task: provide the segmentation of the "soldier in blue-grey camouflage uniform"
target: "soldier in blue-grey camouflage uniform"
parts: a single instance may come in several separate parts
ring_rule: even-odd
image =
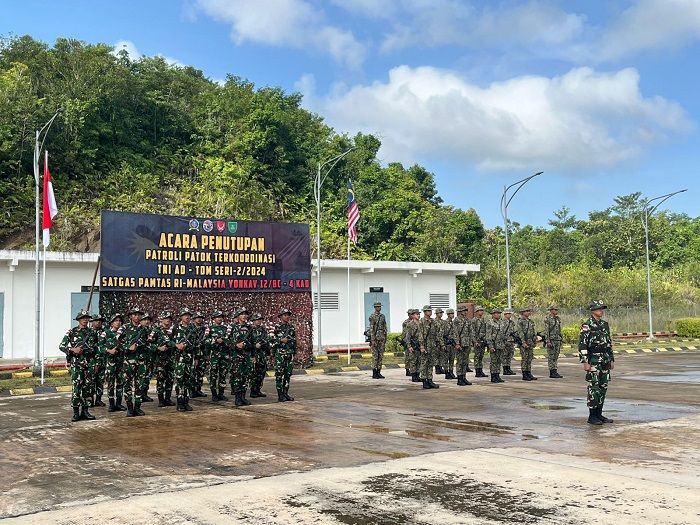
[[[155,356],[154,361],[156,380],[156,389],[159,403],[157,407],[161,408],[176,405],[171,400],[174,381],[174,359],[175,343],[173,337],[173,319],[172,314],[168,311],[164,311],[159,315],[160,325],[154,328],[152,332],[152,338],[155,351]]]
[[[483,318],[484,308],[480,306],[476,306],[474,313],[474,316],[471,320],[471,340],[474,353],[475,377],[487,377],[483,372],[483,360],[486,348],[487,348],[486,335],[486,320]]]
[[[247,406],[251,404],[246,398],[246,395],[252,369],[252,347],[250,337],[250,325],[248,322],[249,311],[243,307],[239,307],[234,313],[234,322],[231,327],[230,340],[229,344],[232,351],[231,382],[231,390],[235,397],[235,406]]]
[[[554,305],[549,305],[549,315],[544,318],[544,329],[543,333],[545,345],[547,349],[547,356],[550,373],[550,378],[564,378],[558,372],[558,360],[562,344],[561,319],[558,315],[558,308]]]
[[[369,327],[370,345],[372,353],[373,365],[373,379],[385,379],[381,372],[388,330],[387,329],[386,319],[384,315],[381,311],[382,306],[381,302],[374,302],[374,311],[369,318]]]
[[[492,318],[486,321],[486,336],[487,346],[490,356],[490,374],[492,383],[501,383],[505,381],[500,376],[500,372],[503,355],[505,351],[506,339],[506,325],[504,321],[501,317],[502,312],[500,308],[495,308],[490,311]]]
[[[280,322],[274,327],[274,348],[275,370],[275,378],[279,402],[294,401],[294,398],[288,394],[293,367],[293,358],[297,348],[296,333],[295,327],[290,321],[292,313],[289,309],[283,308],[278,315]]]
[[[71,403],[73,410],[72,421],[87,420],[94,420],[96,418],[88,412],[88,402],[89,388],[88,379],[90,372],[90,362],[97,350],[97,335],[88,325],[90,314],[85,310],[81,310],[75,318],[78,322],[78,326],[70,329],[63,338],[59,346],[60,351],[66,354],[66,359],[70,369],[72,388]]]
[[[607,307],[601,300],[593,300],[589,306],[592,315],[581,327],[579,338],[579,358],[586,372],[587,390],[587,405],[589,409],[588,424],[598,425],[614,422],[602,414],[607,392],[608,384],[611,378],[611,372],[614,368],[614,357],[611,333],[609,325],[603,318],[604,311]]]
[[[103,324],[105,320],[103,316],[99,315],[91,317],[91,328],[95,331],[97,338],[97,350],[92,361],[92,366],[90,386],[89,405],[97,407],[103,407],[106,405],[102,400],[104,388],[106,361],[106,356],[99,343],[104,335],[104,331]]]
[[[252,324],[250,331],[250,338],[252,350],[253,361],[253,365],[250,382],[250,397],[255,398],[268,397],[261,390],[267,370],[268,357],[270,354],[270,337],[263,323],[263,316],[256,312],[251,315],[250,320]]]
[[[525,381],[537,380],[539,378],[533,376],[531,371],[534,354],[534,349],[536,345],[536,338],[535,323],[530,318],[532,310],[526,307],[519,310],[520,316],[517,322],[518,327],[521,362],[522,379]]]

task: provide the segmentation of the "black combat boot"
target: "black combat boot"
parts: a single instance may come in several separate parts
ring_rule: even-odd
[[[386,377],[381,374],[381,368],[378,368],[377,371],[377,379],[383,379]]]
[[[117,411],[124,411],[128,409],[122,405],[122,398],[121,396],[117,398],[115,402],[115,407]]]
[[[244,406],[244,403],[240,392],[235,392],[235,406],[237,407]]]
[[[218,395],[219,401],[228,401],[228,399],[225,395],[224,397],[224,388],[219,388],[219,393]]]
[[[476,377],[481,377],[479,378],[489,377],[483,372],[483,368],[476,368],[475,378]]]
[[[196,390],[191,393],[191,398],[196,398],[200,397],[198,391],[197,392]]]
[[[144,388],[142,392],[141,399],[142,402],[153,402],[153,399],[148,396],[148,388]]]
[[[504,367],[504,371],[503,374],[506,375],[516,375],[515,372],[514,373],[509,365],[508,367]]]
[[[278,402],[283,402],[287,401],[283,391],[282,389],[277,389],[278,397]]]
[[[490,376],[490,382],[493,383],[497,383],[498,381],[496,379],[496,374],[491,373]]]
[[[376,368],[372,369],[372,379],[378,379],[378,372]]]
[[[558,373],[557,369],[550,369],[550,378],[564,378]]]
[[[425,389],[430,389],[432,388],[429,383],[427,379],[423,379],[422,382],[422,388]]]
[[[615,422],[613,420],[606,417],[602,414],[603,407],[602,403],[597,409],[596,415],[597,414],[599,420],[603,423],[611,423]]]
[[[529,376],[527,371],[523,371],[522,374],[522,380],[525,381],[531,381],[530,377]]]
[[[164,395],[162,394],[158,394],[158,408],[163,408],[166,406],[165,403]]]
[[[243,402],[244,406],[248,406],[252,404],[251,403],[246,397],[246,390],[244,389],[241,393],[241,398]]]
[[[430,386],[430,388],[436,389],[440,388],[439,385],[438,385],[431,380],[433,379],[428,379],[428,382]]]
[[[204,398],[208,397],[208,395],[204,393],[200,387],[197,391],[198,395],[198,397]]]
[[[418,372],[416,372],[412,374],[412,382],[421,382],[421,380]]]
[[[472,382],[471,382],[466,379],[466,375],[462,375],[463,383],[464,386],[468,386],[472,385]]]
[[[589,409],[589,416],[587,422],[588,423],[594,425],[603,425],[603,421],[600,420],[597,413],[599,409],[595,408],[597,409]]]
[[[141,401],[137,401],[134,405],[134,414],[137,416],[144,416],[145,414],[145,412],[140,408],[141,406]]]
[[[134,407],[133,403],[131,399],[127,399],[127,417],[133,417],[136,415],[134,411]]]
[[[438,365],[435,368],[435,373],[438,374],[444,374],[445,372],[442,366]]]
[[[83,406],[81,410],[81,419],[86,420],[95,420],[96,418],[88,411],[88,407],[84,406]]]
[[[496,373],[498,374],[495,374],[497,382],[500,383],[504,383],[505,381],[501,378],[500,373]]]
[[[218,402],[219,400],[218,394],[216,389],[212,388],[211,390],[212,396],[212,401],[214,402]]]
[[[284,394],[287,402],[288,401],[294,401],[294,397],[290,396],[288,392],[289,392],[289,387],[285,387],[287,388],[284,388]]]
[[[94,405],[97,407],[104,407],[106,406],[104,402],[101,399],[102,396],[100,395],[96,396],[96,397]]]
[[[405,374],[407,377],[411,377],[412,375],[410,371],[410,369],[406,368],[405,370]]]
[[[184,401],[182,398],[178,397],[177,396],[176,403],[177,401],[177,406],[176,410],[182,412],[186,411],[185,407],[184,406]]]
[[[268,396],[263,392],[261,391],[261,387],[257,387],[256,389],[256,393],[258,398],[265,398]]]
[[[175,406],[176,404],[171,401],[171,392],[168,392],[164,394],[164,401],[166,406]]]
[[[186,411],[193,411],[193,408],[189,403],[190,396],[185,396],[184,399],[184,403],[183,405]]]
[[[115,402],[115,401],[113,398],[109,398],[109,405],[108,412],[114,412],[118,410],[116,407]]]
[[[538,378],[533,376],[531,371],[528,371],[528,373],[530,380],[534,380],[533,381],[538,379]]]
[[[466,372],[469,373],[473,372],[473,371],[467,364]]]
[[[80,408],[78,407],[73,407],[73,415],[71,419],[72,422],[77,422],[81,420],[82,419],[81,417]]]

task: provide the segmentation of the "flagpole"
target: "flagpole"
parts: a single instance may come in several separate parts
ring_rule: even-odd
[[[45,304],[45,300],[46,264],[46,246],[43,247],[43,265],[42,274],[41,297],[41,385],[44,386],[45,370],[45,311],[46,313]]]
[[[347,248],[347,286],[348,308],[347,336],[347,350],[348,366],[351,362],[350,337],[351,331],[351,326],[350,322],[351,318],[351,306],[350,289],[350,256],[351,252],[350,241],[350,236],[348,231]]]

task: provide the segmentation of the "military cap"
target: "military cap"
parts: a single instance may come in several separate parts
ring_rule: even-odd
[[[182,309],[179,314],[179,317],[184,317],[182,316],[188,315],[192,316],[192,311],[188,308],[186,307]]]
[[[468,308],[465,306],[459,306],[457,310],[459,312],[468,311]]]
[[[100,314],[95,315],[97,316],[92,316],[91,319],[91,321],[106,321],[106,319]]]
[[[219,310],[212,311],[211,318],[224,317],[224,313],[223,312]]]
[[[449,308],[446,310],[446,314],[454,314],[455,312],[455,310],[451,308]]]
[[[554,310],[558,310],[558,309],[557,305],[552,304],[550,305],[549,305],[548,309],[549,311]]]
[[[437,314],[441,313],[444,313],[444,310],[443,309],[438,307],[438,308],[435,309],[435,313]]]
[[[514,312],[515,311],[511,308],[506,308],[508,309],[505,309],[503,313],[508,314],[513,314]]]
[[[502,309],[497,307],[496,308],[492,308],[490,311],[491,314],[500,313],[502,313]]]
[[[484,311],[484,308],[482,306],[478,305],[475,308],[475,313],[479,311]]]
[[[523,307],[518,310],[519,313],[523,313],[528,311],[532,311],[533,310],[529,307]]]
[[[412,315],[415,311],[415,309],[411,308],[410,307],[407,311],[408,316],[409,315]]]
[[[123,321],[123,317],[120,313],[116,313],[111,316],[110,321],[109,319],[110,324],[116,320],[117,319],[121,319],[119,320]]]
[[[245,307],[239,307],[235,309],[233,313],[233,317],[235,318],[245,313],[247,314],[250,313]]]
[[[75,320],[79,320],[85,318],[91,318],[91,316],[89,312],[87,310],[81,309],[78,313],[75,318]]]
[[[607,307],[602,300],[592,300],[589,306],[589,310],[593,311],[594,310],[603,309],[607,309]]]
[[[424,305],[422,309],[423,312],[428,311],[432,311],[432,307],[429,305]]]
[[[162,311],[159,317],[160,320],[168,319],[168,318],[172,320],[173,318],[173,317],[170,311]]]
[[[152,318],[149,313],[144,313],[142,317],[142,320],[146,319],[151,320],[152,320]]]
[[[196,311],[193,316],[193,319],[200,318],[204,318],[204,314],[202,312],[198,311]]]
[[[379,306],[380,308],[382,305],[382,303],[380,302],[376,302],[372,305],[375,307]]]
[[[143,310],[141,310],[139,306],[135,305],[129,309],[126,313],[126,315],[138,314],[142,314],[144,313]]]
[[[292,315],[292,311],[286,308],[282,308],[277,316],[280,317],[284,315]]]
[[[249,321],[254,321],[263,319],[263,317],[260,313],[256,312],[254,312],[249,319],[251,320]]]

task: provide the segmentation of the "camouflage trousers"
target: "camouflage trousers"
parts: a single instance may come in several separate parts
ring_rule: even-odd
[[[451,345],[445,345],[443,356],[443,360],[441,364],[445,372],[452,371],[455,361],[456,354],[456,350],[455,346]]]
[[[592,370],[586,373],[586,379],[588,384],[587,391],[587,406],[592,409],[602,407],[605,401],[608,385],[611,378],[610,365],[612,359],[609,354],[591,354],[589,357]]]
[[[489,349],[490,359],[490,374],[500,374],[503,360],[503,357],[505,353],[505,348],[496,348],[494,349]]]
[[[435,365],[437,354],[437,348],[428,346],[425,352],[420,354],[420,366],[419,371],[421,380],[432,380],[433,376],[433,368]]]
[[[109,399],[116,399],[120,404],[123,394],[123,376],[122,372],[123,364],[123,357],[119,355],[112,356],[107,354],[105,362],[105,381],[107,385]]]
[[[382,339],[376,339],[371,345],[373,369],[379,369],[381,370],[383,362],[384,351],[385,351],[386,340]]]
[[[225,389],[227,377],[231,367],[231,361],[229,348],[214,346],[211,350],[209,361],[209,385],[212,393],[217,395]]]
[[[74,356],[70,369],[72,385],[71,405],[74,408],[88,407],[89,385],[90,366],[89,361],[82,357]]]
[[[278,352],[275,353],[275,381],[277,390],[285,391],[289,389],[291,376],[293,369],[293,354],[285,352]]]
[[[508,342],[507,341],[503,355],[503,364],[502,362],[504,368],[511,368],[512,360],[514,356],[515,347],[514,343]]]
[[[557,369],[558,361],[561,349],[562,343],[561,341],[551,341],[551,347],[547,344],[547,353],[548,365],[550,370]]]
[[[467,371],[469,367],[469,362],[470,346],[462,347],[456,350],[456,375],[466,375]]]
[[[201,391],[204,382],[204,378],[207,374],[209,370],[210,364],[210,354],[202,348],[198,349],[196,354],[195,381],[195,390]]]
[[[103,394],[106,370],[106,355],[96,355],[92,361],[92,365],[89,398],[101,398]]]
[[[261,390],[267,370],[267,354],[265,350],[257,349],[254,353],[254,358],[251,375],[250,384],[251,391],[256,391]]]
[[[146,368],[144,356],[135,353],[126,353],[122,366],[123,384],[124,397],[128,401],[133,400],[134,405],[140,405],[141,401],[141,391],[144,386],[144,382],[146,375]]]
[[[192,353],[184,351],[175,350],[174,363],[174,379],[176,395],[178,399],[182,400],[190,397],[195,382],[194,371],[194,361]]]
[[[532,365],[534,353],[534,346],[529,346],[526,348],[522,345],[520,346],[521,364],[521,370],[524,372],[530,372],[532,369]]]
[[[483,369],[483,361],[486,348],[483,344],[477,344],[474,348],[474,365],[476,369]]]
[[[420,351],[417,345],[416,346],[410,345],[413,350],[405,349],[405,366],[411,374],[419,372],[419,355]]]
[[[163,352],[158,352],[154,360],[156,381],[156,390],[158,395],[167,398],[171,397],[174,383],[174,373],[175,365],[171,350],[167,350]]]
[[[250,352],[244,351],[234,350],[232,357],[231,374],[231,391],[234,393],[245,392],[248,386],[252,369],[252,358]]]
[[[145,377],[147,378],[147,384],[150,380],[154,375],[155,372],[157,355],[149,350],[148,352],[144,354]]]

